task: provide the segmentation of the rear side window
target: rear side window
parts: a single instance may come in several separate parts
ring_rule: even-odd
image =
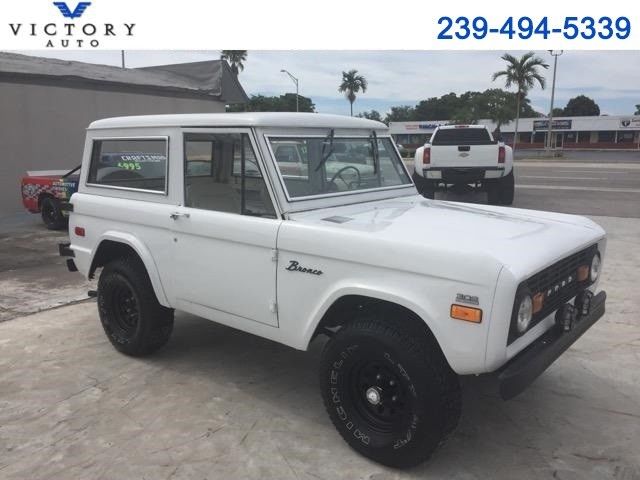
[[[486,145],[495,144],[496,142],[492,141],[487,130],[483,128],[454,128],[450,129],[446,129],[438,130],[431,140],[431,144],[434,146],[446,146],[469,145]]]
[[[94,141],[88,183],[98,185],[117,188],[123,188],[165,193],[167,192],[167,152],[168,140],[164,138],[155,138],[151,139],[107,139]]]

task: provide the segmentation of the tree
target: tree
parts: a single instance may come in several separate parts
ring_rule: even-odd
[[[240,112],[244,111],[257,112],[296,112],[296,93],[288,93],[280,96],[252,95],[247,104],[230,105],[227,109],[228,112]],[[315,106],[311,99],[303,96],[299,96],[299,112],[315,112]]]
[[[502,125],[511,122],[515,117],[516,99],[514,94],[505,91],[501,89],[490,89],[483,92],[484,100],[486,107],[486,115],[482,116],[492,120],[496,125],[496,130],[500,131]],[[526,102],[527,107],[531,108]]]
[[[380,122],[384,121],[383,120],[381,114],[376,110],[372,110],[369,112],[365,111],[358,114],[357,117],[361,118],[365,118],[370,120],[374,120]]]
[[[416,120],[416,117],[414,108],[408,105],[402,105],[404,106],[391,107],[385,118],[385,123],[411,121]]]
[[[563,110],[564,116],[596,116],[600,115],[600,109],[594,100],[584,95],[579,95],[579,96],[572,98],[568,101],[567,106]]]
[[[456,112],[462,107],[462,103],[460,99],[454,92],[438,97],[433,97],[419,102],[415,108],[415,117],[419,120],[451,120]]]
[[[640,115],[640,104],[636,104],[635,106],[636,110],[634,114],[635,115]]]
[[[351,116],[353,116],[353,104],[356,99],[356,93],[360,92],[365,93],[367,89],[368,83],[365,77],[361,75],[358,75],[358,70],[353,69],[346,72],[342,71],[342,82],[339,87],[338,91],[345,94],[346,97],[350,103],[350,108]]]
[[[244,63],[247,58],[247,50],[222,50],[221,52],[220,59],[227,61],[232,71],[236,76],[239,72],[244,70]]]
[[[501,58],[505,61],[507,65],[506,69],[494,73],[491,80],[495,81],[499,78],[504,78],[506,88],[516,87],[516,109],[513,148],[515,149],[518,135],[518,124],[521,112],[520,107],[528,92],[537,82],[543,90],[546,84],[545,79],[539,72],[539,68],[547,69],[548,65],[539,57],[535,56],[534,52],[531,51],[518,58],[506,53]]]
[[[559,108],[555,107],[552,111],[552,115],[555,117],[565,116],[565,112],[563,108]]]

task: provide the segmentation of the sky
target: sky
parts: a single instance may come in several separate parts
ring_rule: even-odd
[[[384,114],[393,106],[417,104],[420,100],[453,92],[460,94],[469,90],[481,91],[489,88],[504,87],[502,81],[491,82],[492,73],[504,68],[504,62],[500,58],[503,52],[493,51],[249,51],[244,71],[238,76],[247,94],[279,95],[296,90],[293,81],[280,70],[286,69],[299,79],[300,94],[312,98],[319,113],[349,114],[349,104],[344,95],[338,92],[343,70],[355,69],[367,78],[369,84],[366,94],[358,93],[353,114],[374,109]],[[564,107],[570,98],[582,94],[592,97],[600,107],[602,114],[629,115],[634,113],[636,104],[640,104],[640,51],[564,51],[558,60],[554,107]],[[175,63],[210,60],[219,58],[219,51],[126,51],[126,67],[139,67]],[[120,51],[59,51],[32,51],[20,53],[119,66],[121,62]],[[540,112],[549,112],[553,59],[547,51],[535,52],[551,65],[544,73],[548,82],[547,89],[535,88],[529,94],[533,108]],[[524,52],[508,52],[517,56]]]

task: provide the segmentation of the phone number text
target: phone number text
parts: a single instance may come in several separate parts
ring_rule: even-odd
[[[627,39],[631,33],[631,23],[629,18],[623,16],[615,18],[605,16],[597,18],[588,16],[582,17],[565,17],[563,25],[552,25],[548,17],[534,19],[526,16],[520,17],[508,17],[501,25],[490,25],[486,18],[481,16],[470,18],[462,16],[455,18],[444,16],[437,21],[440,28],[437,39],[442,40],[450,40],[457,39],[461,40],[472,39],[480,40],[492,35],[504,36],[510,39],[527,39],[540,36],[545,39],[557,36],[561,36],[568,40],[579,39],[600,39],[604,40],[613,39]]]

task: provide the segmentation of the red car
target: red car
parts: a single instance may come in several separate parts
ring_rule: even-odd
[[[27,176],[23,177],[21,183],[21,191],[23,204],[30,213],[41,213],[42,219],[47,228],[53,230],[66,228],[68,218],[65,208],[72,194],[76,192],[78,188],[80,165],[72,170],[65,172],[43,171],[27,172]]]

